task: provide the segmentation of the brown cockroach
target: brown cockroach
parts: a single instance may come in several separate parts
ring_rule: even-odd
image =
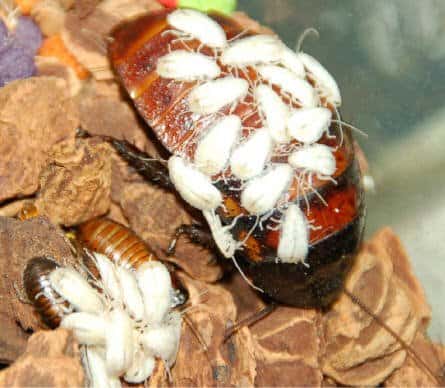
[[[45,324],[51,328],[55,328],[59,326],[62,319],[66,314],[72,311],[70,304],[65,300],[55,291],[49,279],[49,274],[59,266],[52,257],[46,256],[32,258],[28,263],[23,274],[23,282],[25,290],[27,296],[41,316]]]

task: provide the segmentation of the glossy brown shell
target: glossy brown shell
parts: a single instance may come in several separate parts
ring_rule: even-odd
[[[44,323],[51,328],[57,328],[65,314],[66,309],[70,307],[68,302],[61,302],[62,297],[52,288],[49,278],[49,274],[59,266],[52,258],[46,257],[36,257],[28,261],[23,274],[23,284],[28,298],[41,316]]]
[[[78,228],[78,238],[84,246],[90,250],[103,254],[116,263],[124,265],[128,264],[132,268],[136,269],[143,263],[153,260],[157,260],[156,256],[150,250],[146,244],[130,229],[109,219],[103,218],[96,218],[81,224]]]
[[[337,168],[333,176],[338,184],[313,178],[313,188],[318,191],[302,189],[295,178],[290,190],[290,197],[305,211],[307,219],[317,226],[321,226],[320,230],[311,230],[309,254],[306,260],[307,266],[301,264],[285,264],[276,262],[279,233],[268,228],[275,226],[281,215],[277,212],[264,221],[247,240],[242,251],[237,252],[237,257],[252,280],[274,300],[292,305],[313,307],[329,305],[341,289],[344,278],[348,272],[362,236],[364,212],[363,191],[360,173],[355,157],[351,135],[347,128],[331,124],[330,132],[337,136],[333,139],[325,136],[318,142],[335,148]],[[194,125],[192,114],[188,108],[187,97],[196,82],[180,82],[160,77],[156,71],[157,60],[171,50],[184,49],[183,43],[175,40],[176,36],[167,32],[170,28],[166,20],[167,11],[144,16],[119,26],[112,34],[113,40],[109,47],[109,53],[112,64],[119,78],[133,100],[140,114],[151,127],[160,141],[172,153],[193,158],[195,143],[189,139],[198,138],[204,129],[204,124]],[[235,217],[240,217],[232,233],[236,240],[243,241],[256,221],[240,204],[240,191],[235,190],[241,183],[230,175],[216,185],[224,196],[224,207],[216,209],[224,225],[230,224]],[[233,113],[243,117],[243,127],[261,128],[262,124],[258,114],[253,111],[249,104],[238,103]],[[225,30],[228,40],[243,32],[243,28],[231,19],[218,15],[211,15]],[[240,73],[239,77],[257,81],[258,76],[254,68],[248,66],[245,72]],[[287,155],[284,153],[273,158],[272,162],[287,162]],[[187,40],[187,46],[195,50],[201,43],[196,40]],[[234,72],[218,63],[225,74]],[[211,48],[203,48],[200,53],[211,54]],[[327,101],[322,100],[323,104],[333,109]],[[228,113],[228,108],[223,108],[220,113]],[[279,88],[273,87],[279,93]]]
[[[96,252],[103,254],[116,263],[136,269],[141,265],[146,262],[154,260],[159,260],[143,240],[130,229],[123,225],[104,217],[92,219],[78,226],[78,230],[77,237],[81,244],[90,250]],[[182,300],[181,304],[185,303],[189,295],[175,274],[170,271],[173,287],[180,292],[183,296],[177,296]]]

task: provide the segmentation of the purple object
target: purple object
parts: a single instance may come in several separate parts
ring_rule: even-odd
[[[0,19],[0,52],[8,45],[9,41],[9,33],[6,24],[2,21],[4,20]]]
[[[33,56],[28,54],[23,47],[19,46],[14,42],[0,52],[0,87],[3,87],[4,85],[17,79],[27,78],[36,74],[36,69]]]
[[[16,43],[22,47],[28,54],[34,56],[41,45],[42,41],[42,35],[40,29],[34,21],[28,17],[24,16],[20,16],[17,21],[16,27],[12,34],[13,37]]]

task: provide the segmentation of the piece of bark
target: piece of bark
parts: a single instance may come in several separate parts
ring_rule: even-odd
[[[40,178],[40,189],[35,204],[39,213],[48,217],[52,222],[66,226],[72,226],[104,214],[108,211],[110,204],[111,176],[111,149],[109,145],[94,139],[77,139],[73,147],[71,143],[62,143],[52,149],[51,162],[42,172]]]
[[[107,39],[108,35],[113,28],[123,21],[155,10],[162,9],[162,6],[155,0],[106,0],[94,3],[85,13],[85,7],[77,6],[66,13],[65,25],[62,31],[62,38],[66,46],[73,54],[79,62],[91,72],[96,79],[110,79],[114,78],[107,58],[106,51]]]
[[[80,359],[78,345],[75,341],[71,332],[61,329],[53,331],[41,331],[31,336],[25,352],[16,362],[6,369],[0,372],[0,387],[23,386],[40,386],[55,387],[82,386],[84,383],[84,374]]]
[[[409,260],[398,239],[389,228],[384,228],[375,235],[372,240],[364,245],[359,254],[351,274],[344,286],[406,342],[410,344],[419,328],[423,328],[429,320],[431,313],[423,292],[409,265]],[[341,384],[354,385],[376,385],[380,383],[404,362],[406,355],[395,338],[376,321],[344,294],[323,317],[324,323],[324,336],[326,343],[326,349],[323,358],[323,372]]]
[[[406,387],[445,386],[445,347],[441,344],[434,344],[429,340],[420,332],[418,332],[415,339],[411,345],[413,350],[422,361],[427,365],[431,372],[430,374],[415,360],[411,357],[407,357],[403,365],[392,374],[385,382],[385,386],[390,387]]]
[[[73,262],[73,257],[68,244],[61,230],[43,217],[39,217],[24,221],[4,217],[0,217],[0,267],[2,275],[2,280],[0,284],[0,314],[6,315],[12,323],[18,322],[23,329],[37,329],[43,326],[32,305],[24,303],[18,299],[24,296],[22,281],[22,274],[28,260],[37,256],[50,255],[58,262],[66,264]],[[0,330],[0,341],[6,341],[3,337],[9,335],[4,330]],[[1,352],[7,349],[0,348]]]
[[[144,132],[148,127],[143,123],[129,104],[117,96],[101,96],[96,89],[94,84],[84,89],[77,99],[80,116],[80,126],[91,135],[106,135],[121,140],[125,140],[131,143],[140,149],[149,151],[153,157],[157,156],[150,144]]]
[[[0,325],[1,329],[0,340],[0,364],[10,364],[21,355],[24,351],[26,347],[28,335],[18,326],[14,320],[4,312],[2,307],[0,314]]]
[[[312,310],[307,310],[279,307],[268,316],[250,327],[241,327],[224,343],[224,337],[227,329],[233,324],[260,311],[264,306],[263,302],[238,273],[215,285],[203,283],[180,273],[181,279],[189,291],[191,308],[187,315],[187,323],[183,327],[180,347],[176,363],[172,371],[174,385],[185,386],[313,386],[320,385],[322,376],[318,363],[320,343],[318,335],[319,325],[319,314]],[[190,329],[190,323],[195,328],[197,335]]]
[[[39,181],[39,174],[47,159],[49,151],[54,144],[63,141],[74,141],[75,129],[78,125],[77,113],[74,104],[68,97],[66,83],[61,79],[50,77],[35,77],[12,82],[0,89],[0,152],[0,201],[18,196],[23,196],[32,194],[37,190]]]

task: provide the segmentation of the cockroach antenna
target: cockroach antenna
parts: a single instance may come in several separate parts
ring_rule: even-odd
[[[317,39],[319,39],[320,35],[319,31],[313,27],[309,27],[311,28],[308,28],[303,31],[298,39],[295,48],[296,46],[296,53],[301,52],[302,47],[305,40],[308,36],[312,35]]]
[[[351,301],[358,306],[385,330],[393,337],[414,361],[417,365],[421,367],[425,373],[429,376],[440,386],[445,386],[445,380],[443,376],[439,376],[431,370],[431,369],[422,358],[418,356],[418,355],[407,342],[402,339],[398,334],[366,305],[360,298],[355,295],[345,287],[343,289],[343,293],[350,298]]]

